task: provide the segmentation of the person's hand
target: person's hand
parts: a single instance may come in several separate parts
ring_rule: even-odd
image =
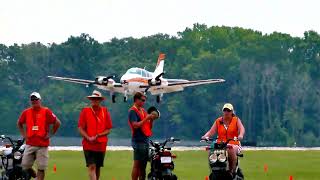
[[[45,139],[49,139],[54,135],[49,133],[48,133],[45,138]]]
[[[152,120],[154,120],[158,119],[158,114],[155,112],[151,113],[152,118],[151,116]]]
[[[149,120],[154,120],[155,118],[156,117],[152,114],[148,114],[146,119]]]
[[[94,142],[97,138],[97,136],[92,136],[87,138],[89,142]]]
[[[239,141],[243,140],[243,135],[239,135],[238,138]]]
[[[204,135],[204,136],[201,137],[201,139],[205,140],[209,140],[209,137],[208,137]]]

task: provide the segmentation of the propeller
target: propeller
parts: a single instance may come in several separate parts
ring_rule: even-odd
[[[86,88],[87,87],[91,87],[95,84],[100,85],[105,85],[107,86],[109,82],[109,79],[113,79],[117,76],[113,75],[109,75],[111,76],[104,77],[100,76],[96,77],[95,81],[92,83],[87,84]],[[107,83],[104,83],[105,82]]]
[[[166,73],[163,72],[161,73],[154,78],[155,82],[156,81],[154,85],[152,81],[154,79],[149,79],[148,82],[149,86],[158,85],[162,84],[161,83],[161,79],[160,78]]]
[[[157,85],[161,85],[161,79],[160,78],[166,73],[164,72],[161,73],[154,78],[154,79],[156,82],[154,85],[152,82],[153,79],[149,79],[148,82],[148,86],[145,90],[145,94],[151,87],[152,86]]]

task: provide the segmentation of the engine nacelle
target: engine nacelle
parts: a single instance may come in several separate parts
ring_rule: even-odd
[[[115,81],[109,77],[103,76],[97,76],[95,80],[96,84],[103,85],[113,84]]]
[[[155,78],[151,79],[148,81],[148,82],[150,86],[161,85],[161,79],[158,80]]]

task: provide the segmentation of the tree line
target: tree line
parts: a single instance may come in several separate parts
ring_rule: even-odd
[[[98,75],[118,75],[116,81],[131,67],[144,67],[150,71],[154,70],[158,54],[162,52],[166,54],[165,69],[167,78],[180,78],[192,80],[214,78],[222,78],[227,81],[221,84],[209,85],[188,88],[183,92],[165,95],[162,104],[156,104],[155,97],[149,96],[147,106],[156,105],[160,109],[162,116],[156,123],[154,131],[156,137],[166,137],[175,136],[180,138],[197,140],[209,129],[216,118],[221,115],[221,107],[227,101],[234,105],[237,114],[243,122],[246,128],[246,134],[245,138],[249,141],[256,141],[258,145],[273,146],[320,146],[320,126],[318,113],[320,105],[320,35],[314,31],[306,31],[303,37],[293,37],[288,34],[276,32],[269,34],[264,34],[258,31],[236,27],[215,26],[209,27],[203,24],[194,24],[193,28],[188,28],[174,36],[160,34],[139,38],[114,38],[107,42],[100,43],[87,34],[69,37],[67,41],[60,44],[42,44],[38,42],[20,45],[16,44],[9,46],[0,43],[0,117],[1,121],[0,134],[17,134],[16,121],[22,110],[29,105],[29,94],[33,91],[39,91],[43,97],[43,103],[52,109],[62,121],[62,127],[58,135],[65,136],[78,136],[77,129],[77,122],[80,110],[89,103],[84,97],[92,92],[93,88],[86,88],[80,85],[66,83],[49,80],[46,76],[53,75],[89,79],[93,79]],[[130,138],[130,131],[127,121],[128,109],[133,101],[124,104],[120,95],[117,103],[112,104],[110,98],[104,103],[110,109],[114,126],[112,137]],[[108,97],[108,92],[103,94]]]

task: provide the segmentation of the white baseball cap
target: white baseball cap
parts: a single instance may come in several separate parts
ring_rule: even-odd
[[[39,93],[37,92],[32,92],[30,95],[30,99],[32,97],[36,97],[36,98],[41,100],[41,97]]]
[[[227,103],[223,106],[222,111],[225,109],[229,109],[230,111],[234,111],[233,105],[231,103]]]

